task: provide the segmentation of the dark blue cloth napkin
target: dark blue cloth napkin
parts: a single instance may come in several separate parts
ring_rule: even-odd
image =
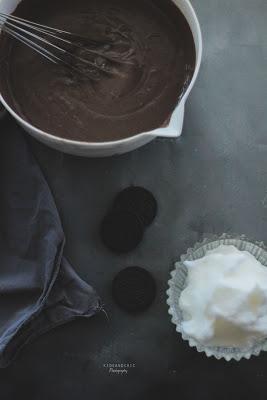
[[[37,336],[54,327],[79,317],[90,317],[101,309],[99,298],[91,286],[80,279],[63,255],[65,239],[60,219],[52,195],[40,169],[29,149],[24,136],[19,129],[12,132],[1,132],[0,179],[1,194],[0,199],[0,367],[5,367],[12,361],[22,347]]]

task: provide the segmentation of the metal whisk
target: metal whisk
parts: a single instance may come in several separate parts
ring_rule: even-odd
[[[101,73],[108,74],[116,73],[116,69],[113,64],[120,63],[126,63],[131,64],[129,58],[132,52],[128,51],[118,53],[110,51],[112,44],[97,41],[66,31],[50,27],[11,15],[0,12],[0,30],[1,30],[22,43],[26,45],[53,63],[63,65],[73,71],[87,75],[90,79],[97,80],[101,77]]]

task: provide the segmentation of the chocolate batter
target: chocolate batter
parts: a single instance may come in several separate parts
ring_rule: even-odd
[[[116,55],[118,62],[100,59],[100,63],[107,62],[110,73],[97,73],[97,78],[92,80],[84,74],[74,73],[62,65],[53,64],[22,44],[3,34],[0,41],[1,66],[0,77],[0,89],[5,99],[22,117],[37,127],[51,134],[69,139],[92,142],[112,141],[155,129],[167,123],[171,114],[191,80],[195,65],[195,48],[193,38],[187,21],[171,0],[22,0],[14,14],[40,23],[76,33],[94,40],[99,43],[99,49],[107,55]],[[78,56],[85,56],[85,51],[76,49]],[[126,53],[128,63],[120,63]],[[99,59],[93,59],[97,64]]]

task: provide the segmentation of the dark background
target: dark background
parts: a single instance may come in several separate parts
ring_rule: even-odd
[[[267,241],[267,0],[193,0],[199,18],[204,38],[204,56],[200,76],[187,104],[183,137],[178,140],[158,140],[132,153],[115,158],[103,159],[83,159],[61,154],[47,148],[31,139],[30,144],[46,176],[55,197],[66,234],[66,254],[80,276],[95,287],[104,301],[108,319],[103,313],[89,320],[72,323],[46,334],[24,349],[15,363],[0,373],[0,400],[107,399],[159,399],[175,397],[182,399],[266,399],[267,383],[267,353],[248,361],[234,362],[217,361],[190,349],[175,331],[167,312],[166,297],[167,282],[175,260],[199,239],[208,234],[228,232],[246,235],[253,239]],[[99,223],[116,193],[129,184],[141,185],[153,191],[159,203],[158,217],[147,233],[140,247],[134,252],[125,256],[113,256],[102,245],[98,237]],[[140,265],[150,270],[156,278],[158,290],[156,301],[148,311],[135,317],[125,314],[113,303],[110,293],[110,283],[119,270],[129,265]],[[117,362],[135,363],[126,376],[113,375],[102,365]],[[9,116],[0,125],[1,131],[18,129]]]

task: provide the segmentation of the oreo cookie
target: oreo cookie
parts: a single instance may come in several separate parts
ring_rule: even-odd
[[[145,226],[149,226],[153,221],[156,216],[157,212],[157,203],[154,197],[151,192],[144,188],[136,186],[130,186],[119,193],[114,202],[114,209],[119,211],[120,210],[126,210],[131,212],[137,215],[141,220]]]
[[[146,270],[142,268],[138,267],[128,267],[117,274],[113,281],[112,286],[112,294],[113,298],[117,305],[125,311],[132,313],[136,313],[145,311],[152,304],[155,299],[156,295],[156,286],[155,281],[152,275]]]
[[[143,225],[137,216],[131,212],[122,210],[121,212],[114,211],[107,215],[104,219],[102,223],[101,230],[101,235],[103,243],[112,251],[117,254],[126,253],[131,251],[135,249],[141,241],[143,237],[144,229]]]

